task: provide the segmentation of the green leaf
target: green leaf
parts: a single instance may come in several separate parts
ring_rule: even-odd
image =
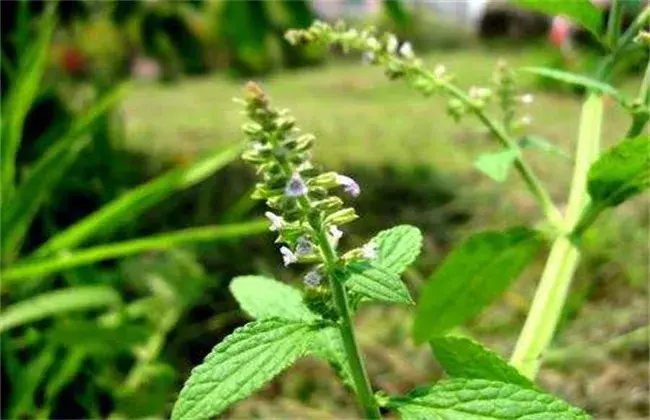
[[[572,0],[568,1],[560,0],[510,0],[513,4],[552,16],[559,15],[566,17],[579,24],[599,38],[603,28],[603,12],[598,8],[589,0]]]
[[[459,378],[441,381],[432,386],[417,389],[406,396],[393,398],[388,403],[388,407],[396,409],[404,420],[425,420],[434,419],[457,420],[513,420],[517,419],[536,420],[577,420],[590,418],[586,413],[547,393],[497,381]]]
[[[29,415],[36,407],[36,403],[37,391],[40,385],[43,384],[48,372],[57,361],[56,354],[56,349],[53,345],[48,344],[25,366],[23,367],[16,383],[12,385],[12,392],[9,397],[8,408],[5,414],[7,419],[28,418],[34,418],[34,414]]]
[[[533,147],[547,153],[553,153],[557,155],[561,156],[567,159],[572,160],[571,155],[562,148],[554,144],[545,138],[540,136],[534,135],[526,135],[521,138],[519,142],[519,147],[523,149]]]
[[[417,307],[414,328],[414,337],[417,342],[423,342],[434,336],[441,335],[451,328],[461,324],[478,313],[503,293],[535,256],[542,243],[541,237],[534,231],[520,226],[506,231],[492,231],[475,234],[450,253],[424,287]]]
[[[624,98],[616,88],[610,85],[595,79],[586,76],[552,68],[538,67],[524,67],[519,70],[522,71],[553,79],[564,83],[581,86],[604,94],[608,94],[615,98],[620,102],[625,102]]]
[[[422,233],[415,227],[407,225],[401,225],[382,231],[370,241],[378,245],[378,255],[376,263],[380,266],[393,273],[399,275],[411,264],[412,264],[421,252],[422,244]]]
[[[3,234],[0,238],[3,258],[6,262],[12,259],[39,208],[64,175],[67,170],[74,162],[83,148],[90,142],[91,138],[85,134],[97,120],[120,100],[126,92],[126,87],[122,86],[108,93],[101,98],[88,110],[74,120],[70,129],[59,138],[36,163],[28,173],[27,177],[18,187],[11,200],[2,203],[1,223]]]
[[[595,206],[613,207],[642,192],[650,186],[650,137],[643,135],[638,137],[624,140],[602,155],[591,167],[588,174],[588,190]]]
[[[44,293],[32,298],[18,302],[4,309],[0,315],[0,332],[49,317],[73,311],[80,311],[118,305],[121,301],[120,295],[111,287],[103,286],[76,286],[65,289]]]
[[[320,330],[315,338],[309,351],[317,356],[327,360],[340,377],[345,384],[353,390],[355,387],[353,378],[341,336],[340,331],[333,327],[328,327]]]
[[[22,58],[18,66],[18,71],[2,107],[2,140],[0,144],[0,153],[2,188],[2,201],[6,202],[10,197],[14,187],[15,167],[15,158],[21,142],[24,123],[30,109],[38,96],[42,78],[46,69],[52,37],[56,23],[55,5],[50,5],[43,14],[43,21],[39,22],[37,37],[24,54],[21,50]],[[2,62],[6,61],[4,55]]]
[[[94,235],[108,233],[120,227],[125,221],[132,220],[154,205],[176,192],[187,188],[198,183],[236,159],[241,147],[237,146],[215,152],[205,158],[186,168],[178,168],[170,171],[147,183],[133,189],[109,203],[90,215],[49,239],[43,246],[37,250],[37,255],[44,255],[63,250],[73,248],[86,241]]]
[[[242,276],[234,278],[230,284],[230,290],[242,309],[254,319],[278,318],[296,321],[311,321],[319,318],[310,311],[303,301],[303,296],[299,290],[267,277],[251,275],[249,276]]]
[[[172,413],[172,420],[209,418],[216,416],[225,410],[231,404],[252,394],[293,363],[306,352],[315,336],[313,324],[271,318],[252,322],[236,330],[210,352],[201,365],[195,367],[180,393]]]
[[[3,270],[2,274],[3,286],[15,281],[43,276],[79,266],[87,265],[106,260],[120,258],[152,250],[168,250],[181,245],[192,243],[224,241],[261,233],[268,230],[268,222],[265,218],[252,221],[226,225],[212,226],[206,226],[186,229],[125,241],[96,246],[46,258],[29,258],[21,261]]]
[[[64,320],[48,330],[47,337],[48,341],[71,352],[79,351],[92,356],[114,357],[123,352],[129,352],[139,346],[143,346],[154,332],[151,326],[133,322],[120,324],[108,323],[104,324],[93,320]],[[92,336],[92,340],[87,339]]]
[[[345,284],[348,290],[353,293],[357,294],[362,298],[378,301],[412,304],[413,302],[408,290],[397,274],[389,271],[385,268],[373,262],[367,261],[356,261],[347,265],[346,270],[348,277]]]
[[[508,173],[510,169],[517,157],[518,153],[513,150],[506,150],[498,152],[481,154],[474,163],[475,167],[497,182],[503,182],[507,179]]]
[[[492,380],[515,384],[527,388],[534,388],[534,384],[527,378],[522,375],[498,355],[480,344],[468,338],[455,336],[442,336],[433,338],[430,342],[435,358],[449,376],[470,379],[483,379]]]

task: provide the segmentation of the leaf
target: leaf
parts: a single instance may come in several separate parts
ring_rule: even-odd
[[[319,318],[304,305],[302,293],[294,288],[267,277],[250,275],[251,276],[242,276],[234,278],[230,284],[230,290],[242,309],[254,319],[278,318],[296,321],[311,321]]]
[[[105,286],[76,286],[60,290],[44,293],[30,299],[24,300],[5,308],[0,316],[0,332],[31,322],[73,311],[79,311],[117,305],[121,302],[120,296],[113,288]]]
[[[1,244],[3,259],[10,260],[16,252],[35,215],[42,204],[64,175],[67,170],[74,162],[83,148],[90,142],[91,138],[85,135],[97,119],[120,100],[126,92],[126,88],[122,86],[106,94],[82,115],[76,118],[67,132],[62,135],[36,163],[28,173],[27,177],[18,187],[11,200],[2,203],[1,223],[3,234],[1,238]]]
[[[417,342],[423,342],[434,336],[441,335],[451,328],[461,324],[478,313],[498,297],[519,275],[524,268],[535,256],[541,245],[542,241],[535,231],[520,226],[506,231],[491,231],[475,234],[450,253],[424,287],[417,307],[414,328],[414,337]]]
[[[37,396],[37,391],[39,387],[43,382],[48,372],[56,362],[56,349],[53,345],[48,344],[22,369],[21,373],[18,377],[18,382],[12,385],[12,392],[9,399],[8,408],[4,414],[8,419],[27,418],[35,418],[27,414],[35,408],[35,400]]]
[[[526,67],[519,69],[522,71],[534,74],[559,81],[564,83],[581,86],[604,94],[608,94],[615,98],[620,102],[625,102],[624,98],[616,88],[608,84],[592,78],[578,74],[552,68],[538,67]]]
[[[133,189],[102,207],[98,210],[54,236],[37,250],[37,255],[44,255],[63,250],[73,248],[99,233],[106,234],[120,227],[125,221],[132,220],[154,205],[176,192],[187,188],[203,180],[237,158],[241,147],[237,146],[215,152],[205,158],[186,168],[178,168],[170,171],[144,184]]]
[[[106,260],[120,258],[152,250],[167,250],[182,245],[191,243],[224,241],[260,233],[268,230],[268,223],[265,218],[234,224],[202,227],[185,229],[121,242],[111,243],[74,251],[46,258],[29,258],[21,261],[3,270],[2,274],[3,286],[13,281],[47,275],[79,266],[87,265]]]
[[[591,167],[588,174],[588,191],[593,201],[596,206],[613,207],[642,192],[650,186],[650,137],[643,135],[638,137],[624,140],[603,154]]]
[[[242,276],[234,278],[230,285],[230,290],[242,309],[254,319],[278,318],[296,321],[309,321],[320,319],[318,315],[312,312],[304,303],[302,294],[296,289],[270,278],[261,276]],[[350,368],[345,353],[340,332],[331,326],[318,331],[310,347],[309,352],[328,361],[348,386],[354,387]]]
[[[560,0],[509,0],[513,3],[519,6],[543,13],[551,16],[558,15],[566,17],[579,24],[599,38],[603,28],[603,12],[598,8],[589,0],[572,0],[568,1]]]
[[[22,57],[18,66],[18,72],[2,107],[2,138],[0,149],[2,189],[2,201],[6,202],[12,195],[15,172],[15,158],[21,142],[24,123],[30,109],[38,96],[41,83],[47,64],[52,36],[56,25],[55,5],[50,5],[43,14],[43,20],[38,25],[38,33],[35,40],[29,47]],[[7,58],[3,55],[3,62]]]
[[[586,413],[549,394],[511,384],[490,380],[457,378],[441,381],[434,385],[415,390],[406,396],[393,398],[388,403],[388,407],[398,410],[403,420],[428,419],[463,420],[478,419],[513,420],[517,419],[536,420],[577,420],[590,418]]]
[[[430,342],[435,358],[449,376],[470,379],[483,379],[492,380],[515,384],[527,388],[534,388],[534,384],[530,380],[519,373],[516,368],[510,365],[498,355],[480,344],[468,338],[453,336],[434,337]]]
[[[356,261],[347,265],[346,270],[349,277],[345,280],[345,284],[348,290],[359,295],[363,298],[379,301],[412,304],[413,302],[408,290],[397,274],[391,272],[376,263],[368,261]]]
[[[313,326],[308,323],[271,318],[252,322],[236,330],[214,348],[201,364],[193,369],[191,375],[181,391],[172,413],[171,420],[208,418],[216,416],[225,410],[231,404],[252,394],[304,354],[310,346],[314,336]]]
[[[505,150],[498,152],[481,154],[475,162],[474,166],[489,177],[498,182],[503,182],[507,179],[508,173],[518,154],[515,150]]]
[[[64,320],[48,330],[47,339],[58,346],[65,348],[70,352],[80,351],[93,356],[114,357],[123,352],[132,351],[135,347],[144,345],[154,332],[152,327],[132,322],[114,325],[112,322],[105,325],[94,320]],[[92,336],[92,340],[87,339]]]
[[[557,155],[561,156],[567,159],[572,160],[571,155],[562,148],[554,144],[545,138],[540,136],[534,135],[526,135],[521,138],[519,142],[520,148],[525,149],[530,147],[534,147],[544,152],[549,153],[553,153]]]
[[[382,267],[395,274],[400,275],[409,265],[413,263],[420,253],[422,246],[422,233],[415,227],[407,225],[400,225],[380,232],[370,241],[377,244],[379,249],[376,263]]]

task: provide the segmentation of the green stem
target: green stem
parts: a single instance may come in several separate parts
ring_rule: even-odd
[[[538,202],[547,220],[556,226],[560,226],[562,221],[562,215],[554,204],[548,192],[534,173],[532,169],[522,158],[519,147],[515,140],[506,132],[504,128],[487,116],[481,107],[476,107],[465,93],[451,84],[446,83],[441,86],[449,94],[464,103],[477,116],[496,138],[503,147],[517,152],[514,163],[515,168],[519,173],[526,185]]]
[[[618,39],[620,35],[621,19],[623,14],[623,2],[620,0],[612,0],[610,7],[610,13],[607,25],[607,42],[611,47],[615,47]]]
[[[341,271],[339,258],[335,250],[332,246],[323,225],[322,217],[312,212],[312,205],[308,196],[301,196],[297,201],[303,213],[307,215],[308,222],[315,236],[315,241],[323,257],[335,307],[339,316],[338,325],[347,359],[349,364],[358,400],[366,419],[381,419],[381,415],[373,394],[369,378],[355,336],[350,308],[344,284],[344,277]],[[279,163],[282,170],[287,177],[293,176],[291,166],[284,157],[277,157]]]
[[[570,238],[570,231],[555,239],[529,313],[515,347],[510,363],[525,375],[533,379],[537,374],[542,355],[552,340],[563,310],[570,285],[578,264],[580,255],[579,250]],[[583,107],[576,153],[576,159],[565,221],[566,225],[572,229],[578,222],[588,204],[589,197],[587,191],[587,176],[590,165],[598,156],[600,145],[600,135],[603,110],[602,98],[594,94],[588,98]]]

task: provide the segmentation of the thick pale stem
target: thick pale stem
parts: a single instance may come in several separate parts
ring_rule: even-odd
[[[600,147],[600,136],[603,108],[602,98],[592,94],[585,103],[582,110],[575,165],[565,222],[569,230],[554,242],[529,313],[512,355],[511,364],[531,379],[537,375],[543,353],[551,342],[561,316],[571,282],[579,261],[580,252],[570,238],[570,232],[578,222],[581,215],[589,203],[589,199],[586,188],[588,171],[591,164],[597,157]]]

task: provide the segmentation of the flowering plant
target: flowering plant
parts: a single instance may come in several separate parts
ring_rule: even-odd
[[[271,231],[277,232],[283,264],[307,264],[303,292],[262,276],[237,277],[230,286],[234,296],[254,321],[238,329],[215,347],[188,379],[173,410],[172,419],[196,419],[218,415],[231,404],[251,394],[300,357],[310,354],[327,359],[356,397],[364,418],[382,418],[380,409],[396,411],[404,419],[444,418],[465,419],[577,419],[590,418],[586,413],[540,390],[534,382],[544,351],[553,337],[573,274],[579,261],[581,236],[602,212],[640,193],[650,185],[649,140],[642,132],[650,114],[649,67],[637,99],[629,100],[605,81],[621,51],[626,50],[650,14],[648,7],[624,34],[611,34],[618,22],[608,25],[607,37],[611,50],[600,69],[598,79],[545,69],[529,70],[545,76],[587,87],[589,92],[582,111],[573,179],[566,212],[561,212],[522,155],[522,132],[530,117],[517,115],[518,108],[533,101],[531,94],[517,94],[512,71],[503,64],[498,65],[493,87],[471,88],[467,93],[453,83],[453,78],[441,64],[430,71],[415,54],[411,45],[390,34],[377,35],[372,28],[363,31],[317,22],[308,29],[288,32],[287,39],[293,43],[317,43],[340,46],[345,51],[360,50],[366,62],[382,66],[390,79],[403,79],[423,94],[441,94],[449,98],[449,112],[455,119],[474,114],[488,129],[504,150],[478,159],[476,166],[497,181],[504,181],[509,167],[514,167],[538,203],[544,219],[543,228],[520,227],[474,234],[449,255],[425,286],[417,306],[413,336],[417,343],[428,342],[449,379],[394,397],[372,388],[356,338],[352,318],[360,305],[369,301],[412,305],[414,301],[399,276],[419,255],[423,237],[416,227],[402,225],[381,232],[363,246],[344,253],[338,248],[343,226],[359,217],[333,190],[340,189],[353,198],[362,190],[349,176],[323,171],[311,162],[312,135],[301,133],[288,111],[276,109],[258,85],[249,82],[243,103],[248,120],[243,129],[249,140],[242,158],[254,165],[261,179],[252,196],[266,200]],[[448,333],[498,297],[534,258],[547,240],[551,243],[549,257],[533,303],[510,362],[471,339]],[[598,157],[604,93],[614,97],[631,113],[633,123],[624,140]],[[488,114],[487,104],[496,101],[501,111],[499,119]],[[609,19],[621,19],[616,12]]]

